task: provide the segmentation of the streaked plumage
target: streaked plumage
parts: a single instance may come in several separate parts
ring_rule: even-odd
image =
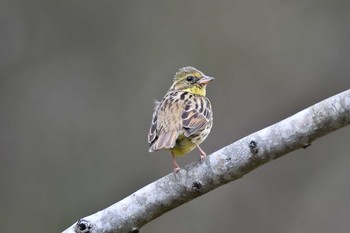
[[[202,160],[206,155],[204,151],[199,146],[206,138],[210,132],[213,121],[213,116],[210,102],[206,95],[206,84],[214,79],[214,78],[205,75],[200,71],[192,67],[182,67],[175,75],[172,85],[164,97],[160,102],[156,101],[151,125],[148,136],[149,148],[150,153],[162,149],[166,149],[170,150],[173,157],[174,171],[180,170],[174,156],[182,156],[190,152],[197,146],[200,151]]]

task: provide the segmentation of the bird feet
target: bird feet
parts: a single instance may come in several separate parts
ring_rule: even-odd
[[[200,160],[203,161],[206,157],[206,153],[200,148],[198,144],[196,144],[196,145],[200,152]]]
[[[181,168],[179,167],[174,167],[174,172],[175,174],[181,170]]]
[[[177,163],[175,157],[175,156],[172,152],[173,165],[174,169],[174,173],[176,173],[181,169],[179,165]]]

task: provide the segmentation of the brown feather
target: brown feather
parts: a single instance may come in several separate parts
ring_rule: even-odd
[[[200,103],[199,105],[193,102],[186,106],[185,109],[188,109],[183,112],[182,117],[182,124],[185,129],[184,133],[186,137],[188,137],[204,129],[206,125],[210,120],[211,116],[211,114],[206,115],[202,113],[204,108],[205,109],[210,108],[210,105],[208,105],[208,101],[204,101],[203,99],[208,99],[205,97],[197,97],[200,98]],[[211,111],[206,111],[209,112]]]
[[[174,97],[175,92],[169,92],[163,99],[156,107],[153,116],[149,134],[148,137],[148,142],[150,143],[149,150],[151,152],[162,149],[162,148],[169,149],[175,147],[176,140],[179,135],[181,131],[181,115],[180,115],[183,110],[183,100],[179,101],[174,101],[173,95]]]
[[[149,143],[153,142],[156,138],[157,134],[157,118],[158,111],[160,104],[160,102],[156,100],[154,102],[154,112],[153,112],[151,125],[148,136],[148,143]]]

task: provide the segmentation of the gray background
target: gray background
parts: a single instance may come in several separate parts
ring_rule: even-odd
[[[75,1],[0,1],[0,200],[1,232],[59,232],[81,217],[91,214],[114,203],[140,188],[172,171],[170,155],[165,151],[148,154],[146,138],[153,108],[153,100],[162,98],[170,85],[174,74],[181,66],[193,65],[217,80],[208,86],[208,95],[214,107],[214,124],[212,132],[202,147],[208,154],[244,136],[275,123],[317,102],[349,88],[350,58],[350,1],[243,1]],[[239,180],[216,190],[158,218],[144,227],[141,232],[258,232],[262,233],[317,232],[348,232],[350,211],[350,183],[349,128],[344,128],[315,142],[312,146],[267,164]],[[195,151],[177,162],[182,166],[199,158]]]

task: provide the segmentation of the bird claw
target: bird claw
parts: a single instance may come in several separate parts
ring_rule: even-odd
[[[175,166],[174,171],[175,174],[179,172],[181,169],[180,167],[176,167]]]

